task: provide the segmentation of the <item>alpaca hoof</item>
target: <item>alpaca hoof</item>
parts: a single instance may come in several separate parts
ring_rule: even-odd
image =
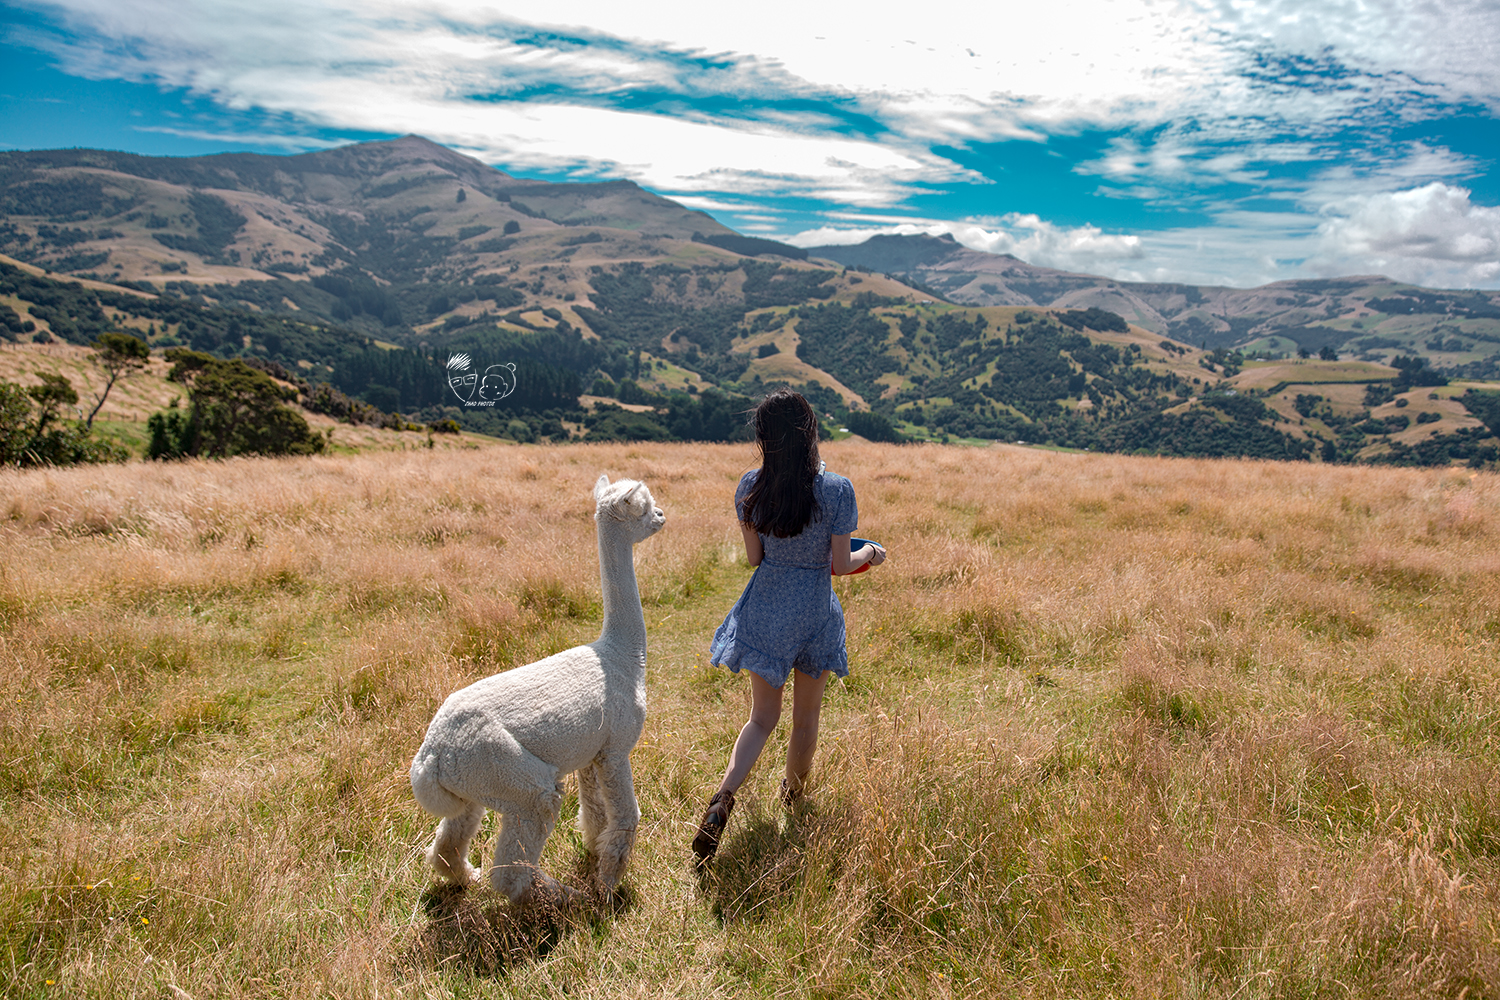
[[[425,860],[438,877],[460,888],[466,888],[479,884],[482,879],[479,871],[466,862],[462,863],[461,867],[455,870],[441,860],[433,849],[429,848],[425,855]]]
[[[536,906],[549,910],[561,912],[567,911],[586,903],[589,897],[586,893],[560,882],[549,876],[539,874],[518,902],[527,906]]]

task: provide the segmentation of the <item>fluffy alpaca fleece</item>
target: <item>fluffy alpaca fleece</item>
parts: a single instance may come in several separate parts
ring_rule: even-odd
[[[600,477],[594,488],[604,616],[600,639],[479,681],[450,695],[435,715],[409,772],[414,794],[421,807],[442,819],[425,857],[438,874],[464,886],[479,877],[468,861],[469,847],[488,807],[502,816],[490,877],[493,887],[515,902],[538,894],[554,898],[573,894],[537,868],[543,846],[559,817],[565,774],[578,772],[580,807],[578,821],[587,848],[597,859],[597,880],[606,892],[617,886],[634,844],[639,818],[628,755],[643,731],[646,708],[646,631],[633,565],[633,546],[661,529],[666,518],[643,483]]]

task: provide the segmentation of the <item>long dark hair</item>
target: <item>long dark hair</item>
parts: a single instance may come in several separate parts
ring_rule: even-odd
[[[742,512],[744,522],[760,533],[782,538],[797,536],[819,514],[814,484],[820,466],[818,448],[819,427],[816,415],[803,395],[783,386],[772,391],[755,408],[753,418],[756,440],[763,460],[759,474],[744,498]]]

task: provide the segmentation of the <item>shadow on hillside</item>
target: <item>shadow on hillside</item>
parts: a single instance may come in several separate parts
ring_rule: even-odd
[[[722,923],[761,920],[790,902],[810,871],[809,846],[847,821],[847,817],[807,803],[785,818],[754,810],[737,829],[732,818],[729,831],[712,862],[694,868],[700,890],[711,905],[714,916]]]
[[[630,890],[622,885],[609,899],[594,895],[568,907],[552,901],[512,904],[488,888],[439,885],[425,891],[420,900],[428,921],[402,956],[403,964],[464,972],[476,977],[491,978],[505,975],[512,968],[543,958],[575,930],[602,922],[631,908],[635,900]],[[592,874],[586,859],[581,859],[571,883],[588,885]]]

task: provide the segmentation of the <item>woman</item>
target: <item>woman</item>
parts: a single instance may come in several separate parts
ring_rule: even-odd
[[[831,587],[830,573],[841,575],[885,561],[885,549],[870,542],[851,552],[850,539],[859,519],[853,487],[847,478],[823,471],[818,455],[818,419],[804,397],[784,387],[769,394],[755,409],[754,424],[762,465],[742,476],[734,500],[749,563],[757,570],[715,634],[711,648],[711,662],[751,673],[752,705],[750,716],[738,735],[726,771],[703,816],[692,848],[701,862],[713,857],[734,805],[734,795],[750,771],[780,719],[783,689],[789,676],[793,677],[793,722],[780,798],[788,808],[801,796],[814,760],[823,692],[830,672],[842,677],[848,674],[843,611]]]

